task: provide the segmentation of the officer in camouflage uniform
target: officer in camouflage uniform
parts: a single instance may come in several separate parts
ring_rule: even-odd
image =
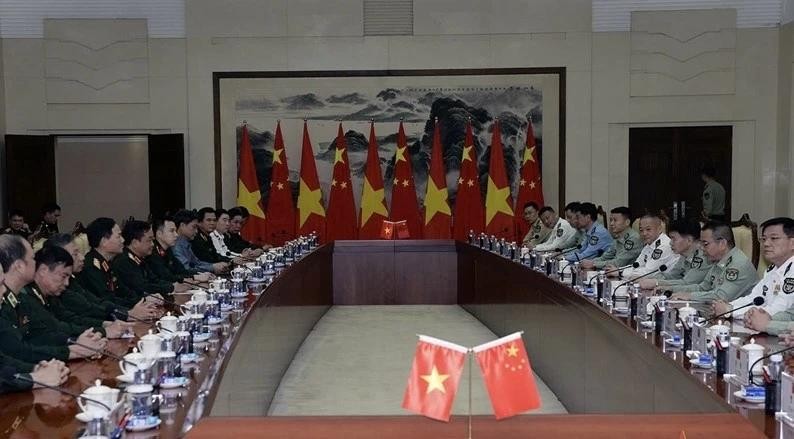
[[[614,240],[612,244],[603,255],[592,260],[588,259],[581,261],[581,267],[586,270],[597,269],[611,270],[631,263],[637,259],[642,248],[642,242],[637,231],[630,227],[632,221],[631,212],[627,207],[616,207],[610,211],[609,224],[609,229]]]
[[[740,249],[736,248],[733,233],[730,227],[724,223],[710,222],[703,227],[701,234],[701,239],[703,250],[711,261],[716,263],[709,271],[703,281],[698,284],[676,286],[672,298],[682,300],[693,300],[707,302],[719,300],[730,302],[748,293],[758,280],[756,270],[752,263]]]
[[[668,230],[673,252],[679,256],[678,260],[673,267],[664,272],[657,273],[646,279],[641,279],[639,283],[642,289],[652,289],[656,288],[665,289],[673,288],[678,286],[699,284],[704,279],[714,263],[709,259],[699,245],[700,229],[700,224],[694,220],[682,219],[671,223]]]

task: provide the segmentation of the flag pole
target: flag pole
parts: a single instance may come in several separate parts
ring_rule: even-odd
[[[468,439],[472,439],[472,358],[473,354],[469,351],[469,362],[468,373],[469,377],[468,382]]]

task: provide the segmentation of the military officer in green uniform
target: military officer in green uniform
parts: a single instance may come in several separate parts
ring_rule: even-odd
[[[41,337],[35,343],[30,338],[30,328],[31,316],[20,306],[18,295],[25,285],[33,281],[35,266],[32,248],[28,242],[18,236],[3,234],[0,238],[0,264],[3,268],[5,277],[4,283],[7,288],[4,293],[0,307],[0,352],[24,362],[33,363],[54,359],[65,361],[70,359],[94,356],[96,352],[76,345],[68,345],[56,334]],[[104,349],[107,340],[96,335],[91,331],[87,331],[78,337],[77,342],[96,349]]]
[[[752,263],[742,251],[736,247],[732,230],[727,224],[716,222],[708,222],[701,231],[701,241],[703,250],[709,259],[716,264],[708,272],[703,281],[697,284],[676,286],[671,299],[703,301],[708,302],[719,300],[729,302],[748,293],[758,281],[756,270]]]
[[[644,289],[662,288],[667,289],[685,285],[694,285],[702,282],[714,263],[709,259],[701,248],[699,240],[701,227],[699,223],[693,220],[682,219],[673,222],[667,227],[671,243],[671,247],[674,253],[680,256],[674,266],[666,271],[658,273],[645,279],[639,281],[640,287]]]
[[[546,228],[539,216],[539,206],[534,202],[529,202],[525,204],[523,212],[523,218],[529,226],[529,229],[527,233],[523,238],[523,244],[529,247],[533,247],[541,243],[546,241],[551,233],[551,229]]]
[[[154,238],[151,226],[146,222],[135,220],[130,220],[125,224],[122,234],[125,246],[121,256],[114,258],[112,265],[113,270],[118,276],[120,282],[139,295],[156,294],[163,297],[172,294],[177,286],[180,292],[188,290],[178,283],[162,280],[153,273],[145,262],[151,255],[154,247]]]
[[[257,257],[262,254],[263,249],[271,248],[271,245],[267,244],[260,248],[249,242],[242,237],[241,232],[244,225],[248,220],[250,216],[249,212],[245,207],[240,206],[232,208],[228,211],[230,218],[230,226],[226,236],[228,238],[226,242],[228,247],[231,251],[242,255],[247,249],[253,252],[252,256]]]
[[[713,168],[705,167],[700,175],[705,184],[702,195],[702,216],[707,219],[721,221],[726,221],[725,203],[726,199],[726,192],[723,186],[715,180],[715,172]]]
[[[162,281],[173,282],[189,282],[193,283],[193,281],[204,282],[208,281],[212,276],[208,273],[201,273],[197,270],[188,270],[173,254],[173,247],[177,241],[178,235],[175,223],[171,217],[154,220],[153,228],[155,236],[154,243],[154,249],[151,255],[145,259],[145,264],[153,275]]]
[[[18,209],[15,209],[10,212],[9,217],[9,226],[2,230],[1,234],[14,234],[22,237],[27,240],[31,235],[32,233],[28,226],[25,222],[24,215],[22,211]]]
[[[585,231],[580,229],[580,225],[578,222],[578,217],[577,212],[580,208],[580,202],[571,202],[566,205],[564,209],[565,220],[574,228],[575,234],[569,242],[570,246],[562,248],[561,249],[582,245],[585,237]]]
[[[198,211],[198,231],[195,237],[190,243],[194,254],[199,260],[210,263],[228,262],[232,259],[224,255],[219,255],[216,250],[211,240],[210,235],[215,229],[217,219],[215,213],[215,209],[208,207],[204,207]]]
[[[588,259],[581,261],[581,267],[586,270],[596,269],[613,270],[617,268],[631,263],[636,260],[643,246],[642,241],[637,231],[630,227],[632,218],[631,211],[626,207],[615,207],[610,211],[609,224],[609,230],[614,240],[604,254],[593,259]]]

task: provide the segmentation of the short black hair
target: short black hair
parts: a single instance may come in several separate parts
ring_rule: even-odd
[[[124,245],[127,246],[131,244],[135,240],[141,240],[147,231],[151,230],[151,225],[147,222],[142,221],[138,220],[129,220],[124,226],[122,232],[122,236],[124,240]]]
[[[564,211],[569,211],[576,212],[579,207],[581,203],[575,201],[569,203],[565,206]]]
[[[22,210],[20,209],[12,209],[11,211],[10,209],[9,216],[8,214],[9,219],[15,217],[19,217],[24,218],[25,216]]]
[[[243,219],[249,218],[250,214],[247,208],[243,206],[237,206],[237,209],[239,209],[242,215]]]
[[[543,215],[546,212],[550,212],[554,213],[555,212],[553,208],[550,206],[545,206],[539,210],[539,215]]]
[[[221,215],[225,214],[231,216],[227,210],[223,208],[219,208],[215,210],[215,212],[216,218],[220,218]]]
[[[239,216],[244,217],[243,212],[240,207],[234,207],[228,210],[229,217],[231,218],[235,218],[233,217]]]
[[[152,228],[153,232],[161,231],[164,229],[166,221],[167,222],[174,222],[173,218],[169,216],[163,216],[165,217],[155,218],[152,223]]]
[[[598,217],[598,212],[597,208],[594,203],[588,202],[578,203],[578,206],[572,209],[572,211],[588,216],[593,220],[591,221],[596,221]]]
[[[184,209],[176,212],[173,218],[173,220],[177,228],[184,224],[188,224],[198,219],[196,213],[191,210]]]
[[[61,247],[55,246],[44,246],[34,255],[36,269],[43,265],[47,266],[49,270],[54,270],[58,265],[62,265],[65,267],[72,267],[74,263],[72,256],[66,250]]]
[[[109,238],[113,232],[113,228],[116,224],[115,220],[105,217],[99,217],[89,224],[86,229],[86,233],[89,245],[92,248],[98,248],[103,238]]]
[[[204,220],[206,215],[209,213],[215,214],[215,209],[211,207],[204,207],[200,209],[199,209],[197,214],[197,218],[199,222],[203,221]]]
[[[687,236],[692,238],[696,240],[699,239],[699,235],[701,230],[700,223],[692,219],[683,218],[676,220],[671,222],[667,229],[668,236],[671,232],[675,232],[682,236]]]
[[[631,222],[633,219],[632,213],[630,209],[628,207],[624,206],[620,206],[614,208],[610,210],[610,213],[614,214],[618,214],[623,216],[629,220]]]
[[[787,217],[775,217],[777,218],[772,218],[763,222],[760,227],[762,232],[768,227],[772,226],[779,225],[783,227],[784,232],[788,238],[794,238],[794,219]]]
[[[728,243],[730,247],[735,247],[735,240],[733,232],[731,227],[727,224],[723,222],[715,221],[709,221],[702,227],[701,231],[711,230],[713,235],[717,239],[725,239]]]
[[[701,175],[704,175],[708,177],[713,178],[715,177],[716,172],[714,167],[709,165],[704,165],[701,169]]]
[[[62,210],[60,206],[57,203],[51,202],[43,205],[41,211],[42,214],[48,214],[57,211]]]
[[[8,272],[13,263],[19,260],[24,260],[27,250],[25,245],[25,241],[21,236],[10,234],[0,235],[0,264],[4,272]]]
[[[52,236],[44,242],[43,247],[64,247],[72,242],[74,239],[73,235],[68,233],[60,233]]]
[[[524,204],[523,209],[526,209],[527,207],[531,207],[535,209],[535,210],[539,210],[538,204],[533,201],[531,201]]]

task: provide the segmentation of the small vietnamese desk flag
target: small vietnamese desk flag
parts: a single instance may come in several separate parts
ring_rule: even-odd
[[[247,125],[243,125],[239,155],[237,204],[247,209],[250,213],[250,217],[241,231],[243,238],[259,246],[263,245],[267,242],[266,225],[266,219],[264,211],[262,207],[260,187],[258,179],[248,132]]]
[[[503,419],[541,406],[540,398],[527,354],[519,331],[518,332],[494,341],[477,346],[473,348],[497,419]]]
[[[468,350],[464,347],[448,342],[430,337],[420,335],[405,393],[402,407],[406,409],[433,419],[448,422]]]
[[[298,234],[305,235],[315,232],[321,242],[325,242],[325,224],[326,216],[313,150],[306,121],[304,121],[299,190],[297,205],[297,226]]]

